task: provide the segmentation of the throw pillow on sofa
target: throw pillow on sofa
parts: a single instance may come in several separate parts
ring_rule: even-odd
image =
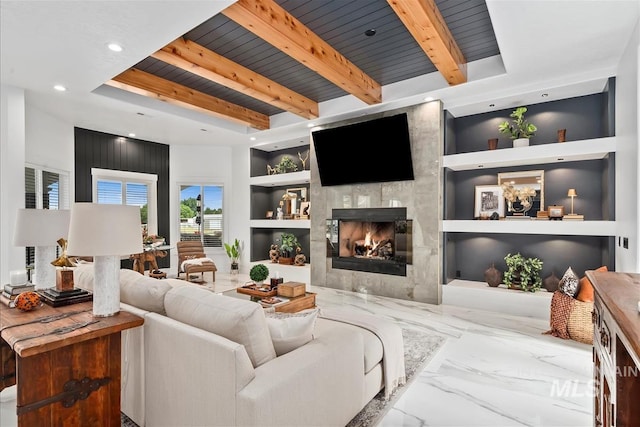
[[[283,313],[269,312],[265,313],[271,337],[277,356],[280,356],[296,349],[312,340],[316,320],[320,309],[311,309],[303,312],[295,313]]]
[[[275,358],[276,354],[272,343],[263,308],[260,304],[253,302],[213,293],[207,290],[192,286],[174,287],[168,291],[165,297],[165,308],[168,317],[213,333],[221,336],[244,346],[253,366],[257,367]]]
[[[570,266],[565,272],[558,285],[558,290],[573,298],[575,297],[578,291],[579,282],[579,278]]]

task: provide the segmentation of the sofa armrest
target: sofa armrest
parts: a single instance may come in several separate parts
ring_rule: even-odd
[[[279,426],[346,425],[364,406],[364,353],[362,336],[356,332],[337,328],[330,333],[315,339],[293,351],[278,357],[256,368],[254,379],[238,393],[236,413],[237,426]]]
[[[146,425],[159,426],[211,426],[215,425],[226,426],[235,424],[236,392],[252,380],[254,376],[254,370],[244,346],[217,335],[155,313],[150,313],[145,318],[145,335]]]

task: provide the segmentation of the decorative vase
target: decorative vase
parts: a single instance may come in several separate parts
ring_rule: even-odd
[[[566,129],[561,129],[557,131],[557,139],[559,143],[567,141],[566,140]]]
[[[513,146],[514,148],[523,147],[529,146],[529,138],[518,138],[513,140]]]
[[[543,287],[549,292],[555,292],[558,288],[560,280],[555,274],[554,270],[553,273],[543,280]]]
[[[488,149],[490,150],[494,150],[497,148],[498,144],[498,138],[494,138],[492,139],[488,139]]]
[[[484,272],[484,278],[490,287],[497,287],[502,281],[502,273],[494,267],[494,263],[492,263],[490,268]]]
[[[230,274],[233,275],[238,275],[239,271],[239,264],[236,262],[232,262],[231,265]]]

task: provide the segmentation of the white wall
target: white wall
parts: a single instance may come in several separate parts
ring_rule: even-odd
[[[638,222],[640,207],[640,199],[638,195],[639,182],[638,163],[640,159],[638,147],[639,136],[638,131],[639,110],[638,106],[639,96],[638,92],[639,64],[640,56],[638,52],[640,42],[639,29],[637,24],[635,30],[626,48],[620,63],[616,79],[616,129],[617,143],[616,166],[616,220],[618,231],[617,235],[629,239],[629,248],[625,249],[621,246],[616,246],[616,271],[633,272],[640,272],[639,249],[639,235]]]
[[[0,88],[0,283],[8,283],[11,270],[24,269],[25,261],[25,255],[24,248],[13,247],[12,241],[17,209],[24,207],[25,194],[24,177],[25,151],[25,98],[24,89],[3,85]]]
[[[26,111],[26,134],[25,161],[30,164],[46,168],[69,173],[70,190],[69,199],[71,203],[75,199],[74,168],[74,125],[52,116],[31,103],[27,94]]]
[[[237,148],[225,147],[213,147],[181,145],[170,146],[170,217],[171,231],[170,242],[177,242],[179,238],[179,186],[185,184],[212,184],[224,186],[223,202],[224,228],[223,242],[230,242],[236,237],[243,241],[241,234],[243,229],[247,229],[248,219],[248,208],[246,214],[246,220],[243,219],[243,214],[238,212],[238,195],[243,192],[248,194],[248,178],[243,179],[240,175],[243,168],[241,150]],[[207,254],[216,264],[219,270],[227,272],[230,263],[224,249],[208,248]],[[177,269],[177,251],[173,250],[171,254],[171,263],[172,269]],[[244,157],[248,159],[247,149],[244,148]],[[243,173],[248,176],[248,165]],[[241,269],[243,264],[241,259]]]

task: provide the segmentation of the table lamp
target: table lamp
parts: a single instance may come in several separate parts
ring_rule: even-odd
[[[568,190],[567,196],[571,198],[571,213],[564,216],[563,219],[568,219],[581,220],[585,219],[583,215],[579,215],[574,213],[574,198],[577,197],[577,193],[575,189],[572,188]]]
[[[41,290],[55,286],[56,280],[56,268],[49,263],[56,258],[56,247],[58,238],[66,238],[69,228],[70,210],[35,209],[18,209],[13,239],[13,246],[35,246],[35,274],[32,280],[36,290]]]
[[[140,208],[136,206],[84,203],[75,203],[71,209],[68,244],[68,254],[75,256],[93,256],[94,260],[93,309],[93,315],[97,317],[107,317],[117,314],[120,309],[120,256],[143,252],[141,234]]]

